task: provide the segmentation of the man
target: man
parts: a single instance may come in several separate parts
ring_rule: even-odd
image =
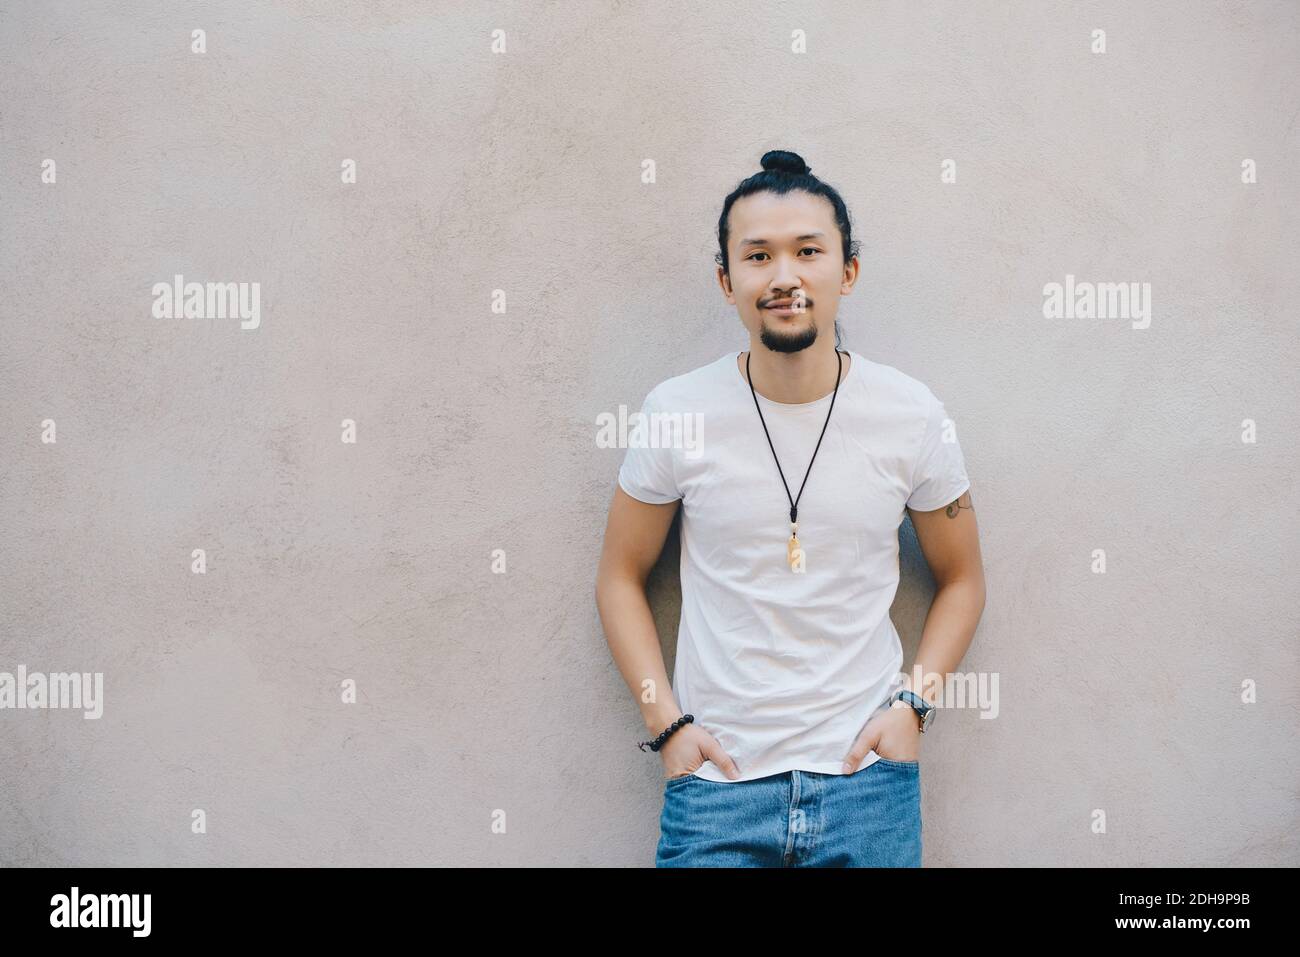
[[[921,856],[919,745],[941,688],[910,686],[889,611],[899,579],[898,532],[906,508],[938,585],[914,664],[924,676],[955,672],[971,640],[986,601],[977,527],[962,454],[941,401],[920,381],[830,342],[841,296],[850,294],[860,268],[843,200],[793,153],[773,150],[725,201],[719,223],[718,281],[749,333],[749,347],[656,385],[641,410],[662,441],[629,442],[608,518],[596,589],[597,605],[616,663],[639,703],[666,778],[657,866],[920,866]],[[682,610],[671,690],[644,587],[678,506],[683,506],[681,537]]]

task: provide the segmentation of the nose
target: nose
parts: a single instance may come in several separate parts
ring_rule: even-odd
[[[772,277],[771,284],[773,289],[785,291],[785,295],[790,295],[798,284],[798,280],[793,261],[787,257],[781,256],[778,260],[775,272]]]
[[[794,261],[787,256],[778,256],[774,272],[771,277],[769,285],[770,298],[776,299],[797,297],[800,286]]]

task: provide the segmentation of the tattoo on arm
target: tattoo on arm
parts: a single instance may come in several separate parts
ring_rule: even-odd
[[[953,502],[946,506],[945,513],[948,518],[955,518],[958,514],[959,510],[963,508],[973,510],[973,499],[968,491]],[[963,496],[969,504],[963,505],[961,504]]]

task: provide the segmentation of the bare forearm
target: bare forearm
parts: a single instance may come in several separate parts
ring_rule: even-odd
[[[656,628],[643,585],[629,577],[609,576],[598,580],[596,592],[597,607],[612,655],[624,679],[639,705],[645,725],[651,733],[657,735],[681,715],[671,689]]]
[[[965,579],[946,583],[937,589],[923,627],[922,636],[913,668],[907,675],[906,686],[933,704],[943,688],[933,685],[957,670],[972,640],[985,605],[985,587],[981,579]],[[922,686],[917,687],[916,677],[918,667]]]

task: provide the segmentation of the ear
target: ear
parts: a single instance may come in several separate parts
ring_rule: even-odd
[[[841,287],[841,295],[846,296],[850,294],[858,278],[859,266],[858,258],[855,256],[849,262],[845,264],[844,276]]]
[[[717,275],[720,286],[729,303],[734,304],[734,296],[731,289],[729,277],[722,267],[718,265],[717,270]]]

